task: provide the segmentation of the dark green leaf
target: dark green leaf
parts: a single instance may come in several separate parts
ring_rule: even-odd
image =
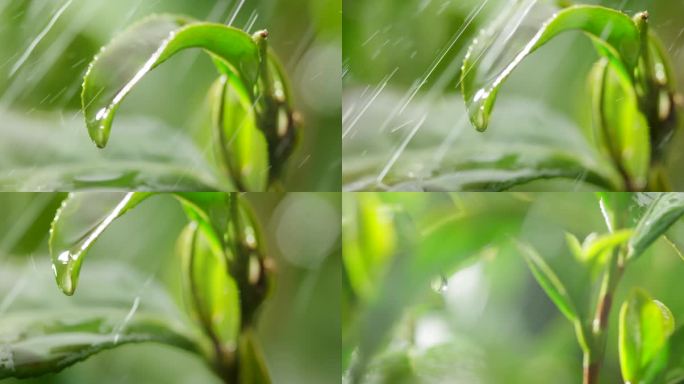
[[[177,310],[171,297],[155,282],[119,264],[98,262],[93,264],[89,274],[82,279],[83,286],[88,288],[80,295],[67,298],[50,288],[49,266],[40,263],[40,268],[20,268],[6,264],[0,270],[0,295],[4,296],[10,292],[18,292],[8,311],[0,316],[0,379],[11,377],[25,378],[59,371],[104,350],[131,343],[148,342],[162,343],[194,353],[204,354],[206,346]]]
[[[641,218],[635,230],[634,235],[629,244],[629,249],[628,258],[631,259],[638,257],[655,241],[669,229],[671,225],[684,215],[684,193],[663,193],[657,195]]]
[[[623,304],[620,311],[619,334],[619,343],[620,361],[623,378],[625,382],[634,383],[648,383],[653,382],[654,378],[661,373],[667,363],[668,339],[674,331],[674,319],[668,308],[663,304],[653,299],[644,291],[635,289]]]
[[[239,30],[220,24],[194,22],[181,16],[163,15],[148,18],[130,28],[104,48],[92,62],[84,79],[82,99],[86,122],[90,136],[98,147],[103,147],[107,144],[114,115],[124,98],[147,73],[180,51],[189,48],[202,48],[224,61],[244,84],[245,88],[249,90],[255,85],[259,69],[259,53],[255,43],[250,36]]]
[[[89,249],[101,234],[119,217],[150,196],[152,193],[135,192],[121,193],[89,192],[71,193],[68,198],[64,200],[54,219],[51,227],[49,243],[53,266],[58,286],[66,295],[73,295],[77,285],[82,262]]]
[[[507,20],[501,20],[492,28],[484,30],[474,41],[469,49],[463,64],[461,75],[461,85],[471,122],[478,130],[484,131],[489,124],[489,119],[500,87],[520,63],[530,54],[561,33],[573,30],[582,31],[605,43],[605,47],[615,56],[619,57],[628,69],[636,65],[639,53],[640,35],[636,25],[631,18],[620,12],[608,8],[597,6],[580,5],[567,8],[560,11],[547,21],[534,37],[503,70],[493,76],[479,68],[479,59],[498,35]]]

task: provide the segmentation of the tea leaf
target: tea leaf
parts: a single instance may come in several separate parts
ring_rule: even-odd
[[[179,239],[179,247],[181,251],[184,287],[184,291],[194,313],[210,338],[214,342],[217,349],[229,352],[234,351],[237,347],[237,340],[240,329],[240,308],[238,287],[229,273],[226,258],[223,252],[220,242],[216,242],[216,234],[207,234],[214,231],[207,222],[192,221],[184,230]]]
[[[619,247],[626,243],[631,239],[633,232],[631,229],[623,229],[615,232],[595,237],[585,242],[582,246],[583,261],[590,261],[594,260],[605,252],[610,252],[617,247]]]
[[[631,78],[622,69],[604,59],[596,64],[594,69],[593,88],[594,123],[595,135],[600,146],[613,161],[616,167],[621,170],[632,185],[628,186],[631,190],[640,190],[644,188],[647,182],[651,156],[651,147],[648,122],[639,108],[639,100],[633,86]]]
[[[551,17],[508,66],[494,76],[484,73],[478,65],[478,59],[488,48],[490,43],[498,34],[500,26],[490,29],[485,29],[472,43],[464,60],[461,74],[461,82],[463,94],[472,124],[480,131],[486,131],[499,88],[523,60],[530,54],[561,33],[573,30],[579,30],[605,43],[604,47],[612,55],[620,58],[628,69],[634,68],[638,59],[640,43],[640,32],[633,20],[621,12],[599,6],[579,5],[563,9]]]
[[[0,292],[8,293],[19,283],[19,278],[27,278],[31,283],[25,285],[14,301],[10,310],[0,317],[0,379],[11,377],[24,378],[57,372],[105,350],[132,343],[157,342],[202,355],[207,347],[199,334],[189,327],[175,306],[173,300],[161,286],[121,264],[96,262],[82,281],[84,287],[89,287],[80,295],[67,298],[50,288],[49,269],[47,265],[36,268],[20,268],[5,263],[0,271]]]
[[[259,67],[259,53],[256,45],[251,36],[237,29],[220,24],[194,22],[181,16],[162,15],[148,18],[130,28],[107,45],[93,61],[84,79],[82,98],[83,108],[90,137],[98,147],[103,147],[107,144],[114,116],[124,98],[147,73],[180,51],[189,48],[202,48],[225,63],[236,75],[249,91],[256,83]]]
[[[388,206],[384,206],[376,194],[365,193],[352,195],[343,195],[345,217],[343,221],[343,259],[345,267],[345,274],[355,294],[365,299],[370,298],[376,292],[377,280],[381,278],[387,265],[395,250],[396,236],[392,215]]]
[[[619,330],[619,341],[620,361],[623,378],[625,382],[634,383],[646,383],[653,382],[654,378],[664,369],[667,363],[668,339],[674,331],[674,319],[668,308],[663,304],[653,299],[644,291],[635,289],[623,304],[620,311]]]
[[[267,143],[263,133],[257,128],[255,112],[247,92],[239,81],[234,75],[221,77],[213,87],[214,105],[214,119],[213,123],[215,135],[218,142],[219,156],[227,168],[227,172],[242,191],[263,191],[267,188],[269,177],[269,163]]]
[[[71,194],[64,200],[53,221],[50,233],[50,251],[58,284],[65,294],[72,295],[76,288],[83,259],[92,245],[115,220],[155,193],[145,192],[114,193],[109,192],[79,192]],[[209,229],[205,232],[219,249],[223,247],[218,233],[222,233],[227,227],[226,195],[222,193],[201,193],[185,192],[173,194],[183,205],[190,220],[202,223]]]
[[[557,178],[573,184],[572,188],[593,184],[604,190],[622,189],[622,182],[618,173],[587,143],[576,125],[538,102],[530,100],[505,100],[491,125],[495,128],[482,135],[469,129],[462,103],[456,103],[456,96],[442,100],[429,102],[417,96],[416,103],[409,105],[401,116],[392,117],[392,111],[401,101],[401,96],[385,91],[377,97],[373,105],[343,142],[343,181],[345,190],[440,191],[464,191],[473,190],[500,191],[538,180]],[[411,132],[424,116],[425,120],[413,136]],[[351,101],[361,94],[348,92]],[[549,129],[538,129],[541,123]],[[377,127],[387,125],[384,131]],[[459,123],[457,116],[464,116]]]
[[[530,245],[518,243],[518,248],[521,254],[525,259],[534,277],[542,288],[564,316],[574,323],[579,320],[578,312],[573,301],[562,282],[551,268],[537,252]]]
[[[59,288],[67,295],[72,295],[76,289],[82,262],[89,249],[104,231],[118,218],[153,194],[138,192],[120,193],[90,192],[71,193],[63,202],[56,214],[51,226],[50,233],[49,245],[53,268]]]
[[[639,206],[640,200],[648,196],[641,194],[637,194],[618,192],[597,192],[596,194],[599,199],[599,207],[609,232],[614,232],[629,225],[631,220],[633,219],[631,210],[633,209],[635,203]]]
[[[651,202],[646,211],[640,219],[635,229],[634,235],[629,243],[628,259],[633,259],[639,256],[654,242],[669,229],[671,225],[684,215],[684,193],[673,193],[658,193],[652,202]]]

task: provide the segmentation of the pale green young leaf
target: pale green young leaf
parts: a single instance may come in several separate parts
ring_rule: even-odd
[[[595,66],[593,83],[593,110],[595,135],[600,144],[616,166],[624,172],[632,185],[628,187],[633,190],[639,190],[644,188],[647,182],[651,156],[650,128],[647,120],[639,106],[639,101],[630,76],[617,66],[606,59],[602,59]]]
[[[214,231],[209,224],[205,222],[192,221],[184,230],[179,239],[179,245],[182,261],[184,292],[192,313],[196,316],[205,331],[218,349],[224,351],[234,351],[237,347],[241,316],[239,294],[237,285],[234,279],[230,276],[226,258],[220,245],[215,242],[216,235],[210,233]]]
[[[626,383],[648,383],[653,382],[654,378],[661,374],[667,363],[668,340],[674,331],[674,318],[668,308],[662,303],[652,299],[647,293],[639,289],[635,289],[623,304],[620,311],[619,328],[619,345],[621,372]]]
[[[373,193],[360,193],[353,195],[344,195],[343,200],[345,216],[343,220],[343,258],[346,274],[352,288],[359,297],[367,298],[372,297],[378,285],[376,280],[382,277],[384,268],[392,256],[395,250],[396,237],[392,214],[388,207]]]
[[[219,157],[223,159],[226,170],[241,191],[263,191],[267,188],[269,177],[269,164],[267,143],[263,133],[257,126],[257,119],[253,104],[238,78],[234,75],[224,75],[217,81],[212,90],[214,99],[213,124]]]

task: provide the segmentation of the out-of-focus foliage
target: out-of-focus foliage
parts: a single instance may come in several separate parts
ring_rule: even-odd
[[[672,243],[684,237],[683,229],[675,223],[682,215],[676,203],[682,194],[552,193],[409,193],[345,194],[343,208],[343,246],[345,262],[342,327],[344,382],[349,383],[546,383],[550,378],[559,383],[579,383],[583,375],[582,353],[601,363],[593,382],[622,382],[624,375],[651,383],[666,377],[681,377],[681,342],[679,318],[684,316],[684,303],[676,290],[684,288],[679,277],[684,271],[684,265]],[[372,244],[371,235],[383,240],[386,233],[396,239],[392,254],[383,256],[372,280],[364,281],[358,269],[350,267],[348,258],[358,258],[358,252],[378,251],[361,244]],[[605,316],[597,300],[607,292],[614,305]],[[362,232],[360,223],[381,223],[386,230]],[[642,245],[639,258],[626,259],[635,242]],[[359,294],[359,281],[375,295]],[[653,239],[649,246],[636,239]]]

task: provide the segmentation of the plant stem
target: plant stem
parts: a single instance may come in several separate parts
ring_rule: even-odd
[[[598,383],[600,370],[605,354],[605,350],[607,339],[607,329],[610,313],[614,299],[614,294],[624,269],[624,255],[622,249],[617,249],[613,254],[603,277],[591,330],[590,343],[589,351],[585,353],[583,364],[583,384],[594,384]]]

